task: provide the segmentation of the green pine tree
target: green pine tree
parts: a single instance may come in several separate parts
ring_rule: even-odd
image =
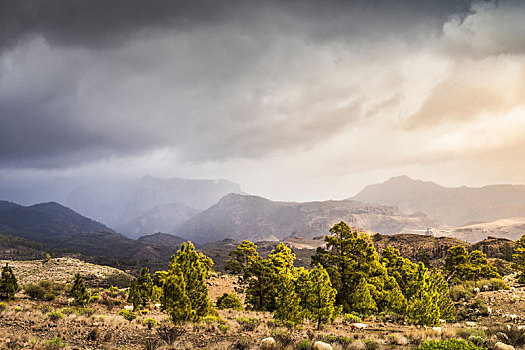
[[[0,280],[0,299],[8,300],[13,299],[15,294],[19,288],[17,279],[8,263],[6,261],[6,265],[2,269]]]
[[[259,257],[258,259],[250,263],[248,275],[246,282],[245,292],[246,296],[246,302],[250,307],[251,309],[261,311],[269,311],[271,312],[275,310],[276,289],[274,269],[267,259],[265,260]]]
[[[276,307],[274,313],[274,318],[277,320],[282,321],[283,324],[296,326],[304,321],[305,312],[300,305],[300,299],[295,291],[295,280],[293,275],[289,272],[285,273],[285,274],[278,276],[279,283],[277,289],[276,302],[275,300]]]
[[[322,324],[332,323],[339,314],[341,313],[342,307],[336,307],[335,303],[337,291],[332,286],[328,273],[319,263],[315,268],[310,271],[308,275],[308,283],[302,287],[298,286],[299,289],[306,287],[304,295],[307,313],[306,312],[307,318],[317,323],[317,329],[319,329]]]
[[[435,268],[430,273],[432,288],[436,290],[439,296],[438,303],[440,318],[445,320],[451,322],[455,321],[456,315],[456,310],[453,302],[449,294],[449,288],[444,278],[440,272]]]
[[[181,249],[177,252],[177,256],[172,258],[170,265],[170,269],[175,265],[179,267],[183,275],[187,295],[191,303],[191,310],[195,312],[195,318],[202,318],[208,314],[210,307],[210,301],[208,295],[208,288],[206,284],[206,280],[208,277],[210,267],[206,262],[207,259],[203,259],[204,255],[197,253],[192,243],[188,242],[182,244]]]
[[[238,275],[242,275],[246,274],[249,270],[250,265],[254,262],[259,259],[259,255],[257,252],[257,246],[252,242],[247,240],[243,240],[239,246],[234,250],[229,253],[230,259],[226,262],[225,269],[230,273]]]
[[[519,271],[520,273],[518,278],[518,282],[525,283],[525,234],[520,239],[515,242],[515,254],[512,255],[512,262],[510,266],[511,268]]]
[[[407,316],[408,320],[416,324],[430,326],[436,326],[440,325],[440,312],[438,303],[439,301],[439,294],[435,288],[433,288],[431,279],[427,269],[423,263],[419,263],[418,267],[411,284],[412,294],[408,301]]]
[[[89,300],[89,294],[81,276],[79,273],[76,273],[74,278],[75,278],[73,285],[70,291],[70,293],[74,298],[75,299],[74,304],[77,305],[84,306],[88,304]]]
[[[135,310],[137,309],[139,305],[143,303],[142,295],[139,284],[136,278],[131,280],[129,289],[128,293],[128,297],[127,301],[133,304],[133,308]]]
[[[186,291],[186,286],[181,268],[176,264],[171,264],[168,274],[164,280],[163,289],[163,294],[161,298],[161,303],[163,308],[170,316],[173,323],[180,323],[194,318],[195,314],[191,307],[191,303]]]
[[[344,222],[340,222],[330,229],[331,235],[325,236],[326,248],[318,248],[316,253],[312,260],[313,265],[319,263],[325,267],[328,272],[333,286],[337,291],[336,301],[347,312],[359,312],[365,314],[387,311],[402,312],[406,301],[396,281],[388,275],[387,269],[380,261],[376,250],[368,234],[355,232]]]
[[[455,246],[448,249],[448,255],[442,268],[442,272],[446,275],[446,280],[458,283],[467,280],[478,280],[482,278],[500,278],[496,268],[489,262],[485,254],[480,251],[473,251],[469,253],[464,246]]]
[[[151,301],[153,296],[153,282],[151,277],[149,273],[149,268],[145,267],[141,270],[141,274],[137,280],[137,283],[141,298],[141,303],[143,307],[146,307],[149,301]]]

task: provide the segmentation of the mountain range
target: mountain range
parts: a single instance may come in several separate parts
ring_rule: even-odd
[[[65,204],[78,212],[102,222],[130,237],[136,237],[161,231],[173,233],[178,226],[192,216],[216,203],[222,197],[230,193],[242,193],[240,185],[226,180],[209,180],[170,178],[158,178],[146,176],[139,179],[123,180],[107,180],[76,187],[69,196]]]
[[[69,201],[95,215],[86,215],[99,221],[86,217],[85,211],[74,210],[55,202],[50,202],[24,206],[6,201],[0,201],[0,234],[22,237],[42,244],[44,249],[65,249],[89,256],[102,256],[113,261],[136,261],[165,262],[178,248],[187,238],[217,257],[227,249],[215,242],[239,242],[245,239],[260,242],[269,250],[279,241],[286,241],[298,251],[319,241],[315,239],[326,235],[335,223],[343,220],[356,229],[387,235],[412,234],[450,238],[472,243],[485,239],[490,236],[517,240],[525,231],[525,186],[507,185],[494,185],[477,188],[462,187],[447,188],[428,181],[414,180],[403,176],[393,178],[381,184],[369,185],[350,199],[306,202],[280,202],[253,195],[243,194],[239,185],[225,180],[162,179],[147,177],[110,186],[106,182],[99,187],[79,187],[71,193]],[[115,227],[100,220],[99,216],[119,224]]]
[[[391,234],[403,232],[417,232],[424,233],[428,227],[442,228],[441,224],[435,220],[430,219],[424,214],[406,215],[398,210],[395,206],[388,206],[376,204],[368,204],[353,200],[308,202],[303,203],[289,202],[277,202],[256,196],[236,194],[229,194],[221,199],[218,203],[193,217],[179,227],[178,235],[200,243],[209,242],[227,238],[238,240],[247,239],[254,241],[263,241],[268,240],[277,241],[289,237],[298,236],[308,238],[328,234],[330,227],[342,220],[353,226],[369,231]]]
[[[491,185],[480,187],[444,187],[430,181],[415,180],[405,176],[398,176],[380,184],[369,185],[350,199],[371,203],[377,203],[397,206],[400,210],[408,212],[424,212],[430,217],[450,226],[462,226],[514,217],[525,217],[525,185]]]

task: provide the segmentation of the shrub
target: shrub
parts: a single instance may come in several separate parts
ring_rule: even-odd
[[[468,339],[468,341],[472,343],[478,347],[484,347],[486,344],[485,338],[475,335],[471,335]]]
[[[218,322],[220,319],[220,318],[215,316],[209,315],[207,316],[206,316],[202,319],[202,323],[203,322],[207,324],[210,324]]]
[[[162,326],[157,329],[157,333],[161,339],[167,343],[169,345],[173,344],[174,341],[185,333],[187,331],[181,326],[168,327],[166,326]]]
[[[309,339],[302,339],[297,345],[297,349],[300,350],[306,350],[310,349],[311,345],[311,343]]]
[[[220,333],[226,334],[228,331],[230,327],[228,324],[224,323],[220,323],[217,325],[218,329],[222,332]]]
[[[2,302],[0,302],[0,312],[2,312],[6,310],[7,308],[7,307],[6,303]]]
[[[257,318],[248,318],[243,317],[235,319],[244,331],[252,331],[256,329],[259,325],[261,321]]]
[[[477,346],[471,342],[468,342],[464,340],[452,339],[444,341],[438,341],[432,340],[423,342],[417,350],[483,350]]]
[[[67,345],[60,337],[56,337],[52,339],[45,341],[45,343],[44,344],[46,349],[58,349],[66,347]]]
[[[64,308],[60,311],[64,314],[69,315],[74,314],[78,316],[83,316],[90,317],[95,314],[95,310],[91,308],[85,307],[80,307],[76,308],[68,307],[69,308]]]
[[[47,315],[47,316],[51,321],[55,322],[59,320],[64,318],[64,315],[60,312],[49,312]]]
[[[150,328],[150,330],[154,327],[158,325],[156,324],[158,324],[156,320],[152,318],[148,318],[144,320],[144,324],[146,324],[149,330]]]
[[[49,305],[43,305],[39,307],[40,311],[44,314],[45,314],[49,313],[53,311],[53,308]]]
[[[119,315],[130,322],[137,318],[137,314],[129,310],[126,310],[124,309],[119,312]]]
[[[43,299],[46,292],[39,284],[30,284],[24,286],[25,293],[29,295],[31,298],[36,299]]]
[[[285,348],[289,345],[293,343],[294,339],[292,334],[288,332],[282,331],[274,331],[270,333],[273,338],[281,345],[281,348]]]
[[[147,338],[143,340],[144,349],[147,350],[155,350],[161,346],[162,344],[162,342],[157,339],[151,338]]]
[[[473,282],[472,284],[472,288],[469,287],[471,286],[466,286],[465,284],[453,285],[450,289],[449,295],[453,301],[458,301],[462,299],[468,300],[472,298],[473,296],[473,289],[475,288]]]
[[[31,298],[50,301],[54,300],[57,296],[61,295],[64,290],[64,285],[60,283],[55,282],[46,280],[43,280],[33,284],[28,284],[23,287],[25,291]]]
[[[378,350],[380,346],[378,342],[374,340],[370,339],[366,339],[364,343],[365,345],[365,349],[368,350]]]
[[[225,293],[217,299],[216,306],[219,309],[229,309],[242,310],[243,308],[242,301],[241,303],[240,299],[234,294]]]
[[[456,336],[463,338],[465,340],[470,340],[468,339],[472,336],[482,337],[481,338],[485,339],[486,337],[485,331],[482,329],[473,327],[470,327],[466,328],[461,328],[456,331]]]
[[[362,320],[359,316],[352,314],[347,314],[347,313],[343,315],[343,318],[346,322],[351,323],[361,323],[362,321]]]
[[[525,343],[525,329],[520,329],[515,326],[500,326],[502,327],[497,327],[490,330],[489,333],[495,335],[502,343],[509,344],[515,347],[522,347]]]

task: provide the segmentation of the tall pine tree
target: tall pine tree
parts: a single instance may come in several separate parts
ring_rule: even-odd
[[[172,322],[179,323],[193,319],[195,315],[195,311],[192,310],[191,303],[186,291],[186,286],[182,271],[177,264],[170,264],[169,270],[164,280],[163,287],[163,294],[161,298],[161,303],[163,308],[170,316]]]
[[[195,313],[195,318],[202,318],[208,314],[210,307],[210,301],[208,295],[208,289],[206,284],[206,280],[209,275],[209,270],[211,267],[206,264],[206,259],[203,259],[203,255],[196,252],[194,246],[190,241],[182,244],[181,248],[177,253],[176,257],[172,257],[168,274],[172,271],[172,266],[178,266],[183,276],[187,295],[191,303],[191,308]]]
[[[17,279],[8,263],[2,268],[0,280],[0,299],[8,300],[13,299],[15,295],[19,288]]]
[[[306,285],[306,290],[304,294],[307,318],[317,323],[318,330],[321,326],[321,325],[333,322],[341,312],[342,307],[335,306],[336,294],[337,294],[336,290],[332,287],[328,273],[319,263],[315,268],[310,271],[308,275],[308,282]]]
[[[74,298],[74,304],[78,305],[83,307],[88,304],[89,300],[89,294],[82,278],[80,274],[76,273],[74,277],[74,282],[72,287],[70,291],[70,293]]]
[[[406,302],[395,279],[389,276],[385,267],[381,262],[368,234],[355,232],[343,221],[330,228],[331,235],[325,237],[326,249],[318,248],[316,254],[312,259],[313,264],[321,263],[327,270],[333,285],[337,289],[336,303],[342,306],[345,311],[350,312],[354,311],[366,315],[376,312],[390,311],[397,312],[403,312]]]

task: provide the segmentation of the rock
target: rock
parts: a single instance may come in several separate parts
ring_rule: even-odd
[[[366,348],[365,344],[361,341],[362,340],[357,339],[349,345],[349,349],[352,350],[365,350]]]
[[[357,329],[362,330],[368,327],[367,326],[367,325],[363,323],[353,323],[351,326],[353,330]]]
[[[432,330],[438,334],[441,334],[442,330],[442,327],[432,327]]]
[[[260,348],[263,349],[276,349],[277,346],[276,343],[275,339],[273,337],[269,337],[261,340],[261,344]]]
[[[321,341],[317,341],[314,343],[313,350],[333,350],[332,346],[331,345]]]
[[[392,340],[393,338],[393,343],[397,345],[403,345],[403,346],[408,344],[408,340],[407,339],[403,334],[400,334],[396,333],[398,334],[393,334]]]
[[[515,350],[515,348],[513,346],[505,344],[501,342],[497,342],[494,346],[495,349],[498,350]]]
[[[477,326],[476,322],[468,321],[464,323],[466,324],[465,325],[469,327],[475,327]]]

